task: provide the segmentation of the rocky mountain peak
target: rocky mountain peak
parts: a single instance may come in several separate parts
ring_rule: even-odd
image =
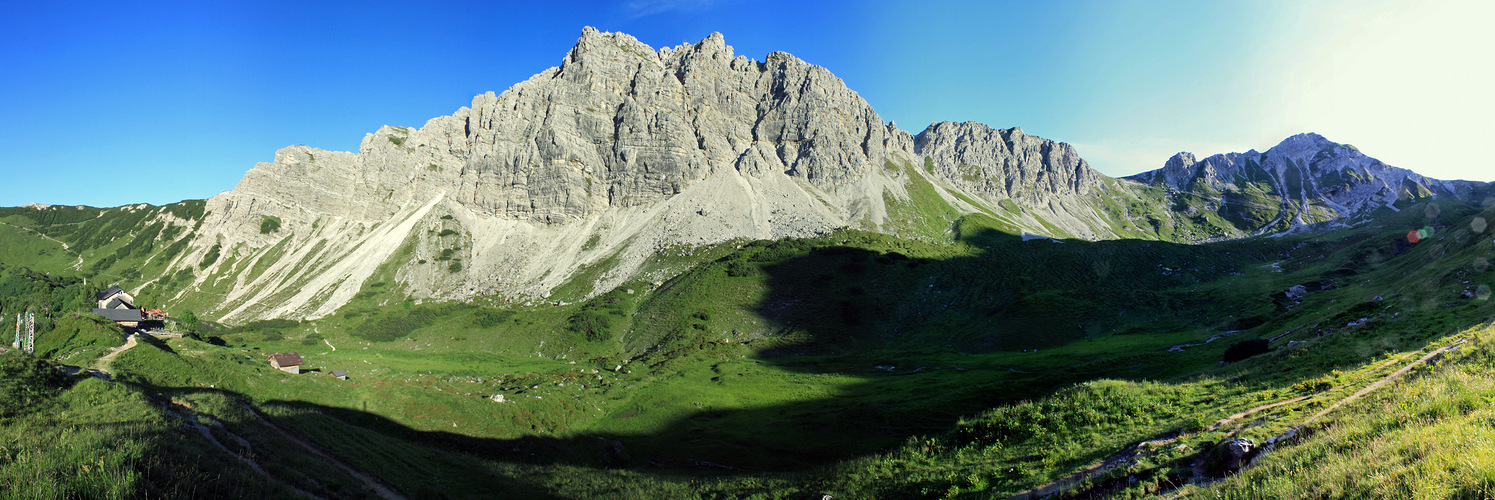
[[[1271,154],[1291,156],[1316,153],[1321,150],[1338,147],[1340,145],[1312,132],[1296,134],[1285,139],[1275,146],[1269,149],[1266,153]]]
[[[1161,169],[1138,174],[1126,178],[1174,191],[1191,193],[1218,209],[1241,230],[1256,234],[1296,230],[1312,224],[1334,221],[1351,222],[1381,207],[1398,209],[1398,205],[1433,197],[1459,197],[1468,194],[1478,183],[1430,179],[1409,170],[1388,165],[1348,145],[1336,143],[1316,133],[1293,134],[1265,152],[1216,154],[1196,162],[1192,154],[1182,152],[1169,159]]]
[[[929,158],[946,178],[972,181],[971,188],[998,198],[1011,198],[1043,203],[1051,195],[1083,195],[1101,183],[1101,175],[1090,167],[1069,144],[1027,135],[1019,128],[997,129],[975,122],[956,123],[947,121],[930,125],[915,137],[915,154]]]
[[[1315,146],[1336,145],[1330,141],[1318,133],[1310,132],[1304,132],[1287,137],[1278,144],[1280,146],[1308,145]]]
[[[961,214],[986,212],[1011,230],[1096,239],[1122,235],[1103,212],[1138,197],[1093,170],[1069,144],[973,122],[939,122],[913,135],[882,119],[863,98],[828,70],[784,52],[767,53],[761,63],[736,53],[719,32],[695,42],[657,50],[628,35],[588,27],[560,63],[502,91],[481,93],[451,115],[433,118],[420,128],[385,126],[365,136],[356,154],[293,146],[251,169],[235,189],[208,200],[204,224],[180,262],[195,265],[213,248],[233,248],[251,257],[230,261],[244,269],[204,268],[203,279],[236,273],[239,283],[213,314],[227,320],[278,317],[316,318],[338,309],[381,269],[397,269],[394,277],[412,297],[453,299],[497,294],[518,300],[543,300],[583,269],[594,269],[595,291],[635,278],[660,251],[681,245],[708,245],[735,239],[806,237],[848,226],[925,238],[945,236],[938,226]],[[1226,178],[1227,168],[1189,169],[1193,156],[1178,156],[1175,177]],[[278,231],[261,230],[270,218],[279,220]]]
[[[1196,158],[1191,152],[1179,152],[1166,161],[1163,168],[1157,171],[1151,172],[1146,182],[1151,182],[1155,177],[1163,183],[1176,189],[1185,186],[1196,176]]]

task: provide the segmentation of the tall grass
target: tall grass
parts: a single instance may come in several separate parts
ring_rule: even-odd
[[[1442,362],[1393,387],[1389,387],[1345,408],[1326,423],[1311,428],[1300,438],[1276,449],[1247,471],[1200,492],[1205,495],[1234,498],[1334,497],[1383,498],[1486,498],[1495,493],[1495,406],[1495,380],[1488,375],[1495,369],[1495,329],[1485,328],[1474,334],[1474,340]]]

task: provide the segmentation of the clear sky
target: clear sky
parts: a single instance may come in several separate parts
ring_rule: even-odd
[[[1495,181],[1495,164],[1485,152],[1495,141],[1495,29],[1495,1],[1224,1],[813,1],[647,0],[604,2],[169,2],[12,2],[0,23],[0,206],[40,203],[109,206],[205,198],[232,188],[247,169],[293,143],[347,152],[381,125],[417,126],[469,104],[473,95],[504,89],[558,63],[586,25],[631,34],[656,48],[697,41],[718,30],[739,53],[758,60],[778,49],[832,70],[888,120],[915,134],[934,120],[975,121],[1071,143],[1100,171],[1116,177],[1156,168],[1178,150],[1200,155],[1268,148],[1291,134],[1311,131],[1435,178]]]

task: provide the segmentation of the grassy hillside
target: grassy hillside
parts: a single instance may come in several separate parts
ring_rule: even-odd
[[[1440,451],[1431,435],[1479,421],[1484,385],[1476,382],[1494,310],[1487,285],[1495,283],[1492,209],[1441,200],[1378,214],[1374,225],[1325,233],[1191,245],[1152,241],[1021,240],[999,219],[975,214],[920,228],[921,240],[850,230],[811,239],[728,243],[697,251],[709,259],[664,282],[635,281],[576,305],[529,307],[495,303],[419,303],[403,298],[392,269],[382,269],[338,314],[312,322],[273,320],[227,328],[204,322],[194,338],[139,342],[109,362],[113,382],[88,377],[47,379],[36,394],[6,387],[29,410],[0,422],[7,449],[59,454],[27,436],[42,428],[77,429],[79,453],[20,464],[11,477],[42,477],[77,496],[193,495],[196,474],[230,478],[207,495],[299,491],[330,497],[371,495],[385,484],[410,496],[577,497],[880,497],[1005,496],[1037,488],[1068,495],[1134,495],[1197,488],[1224,473],[1220,443],[1243,437],[1260,444],[1297,426],[1308,425],[1243,473],[1207,487],[1223,495],[1281,495],[1290,476],[1325,484],[1326,494],[1399,494],[1448,483],[1438,496],[1490,491],[1468,451]],[[38,338],[40,365],[18,370],[47,374],[56,361],[86,369],[124,339],[116,327],[68,312],[87,307],[91,292],[78,275],[51,266],[42,274],[8,261],[0,271],[0,308],[49,307],[57,313]],[[1344,439],[1419,451],[1441,469],[1377,461],[1391,479],[1347,482],[1310,467],[1325,462],[1348,470],[1363,459]],[[96,480],[81,461],[118,438],[140,444]],[[1407,365],[1414,374],[1311,422],[1314,415]],[[297,351],[309,361],[299,376],[272,369],[265,361],[269,353]],[[1456,338],[1470,339],[1438,366],[1417,360]],[[345,463],[332,466],[304,448],[304,439]],[[1354,418],[1405,406],[1411,418]],[[81,409],[75,401],[121,408],[103,415]],[[181,450],[182,461],[152,462],[161,450]],[[1098,474],[1071,474],[1099,462]],[[1463,449],[1481,450],[1476,432]]]
[[[54,276],[76,278],[96,284],[128,283],[141,305],[160,306],[190,281],[191,267],[180,263],[173,265],[204,215],[205,201],[189,200],[165,206],[135,205],[104,209],[80,206],[22,207],[0,207],[0,242],[4,242],[0,263]]]

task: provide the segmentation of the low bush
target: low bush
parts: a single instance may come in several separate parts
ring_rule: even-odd
[[[498,309],[480,309],[473,314],[472,325],[481,328],[493,328],[516,315],[514,311]]]

